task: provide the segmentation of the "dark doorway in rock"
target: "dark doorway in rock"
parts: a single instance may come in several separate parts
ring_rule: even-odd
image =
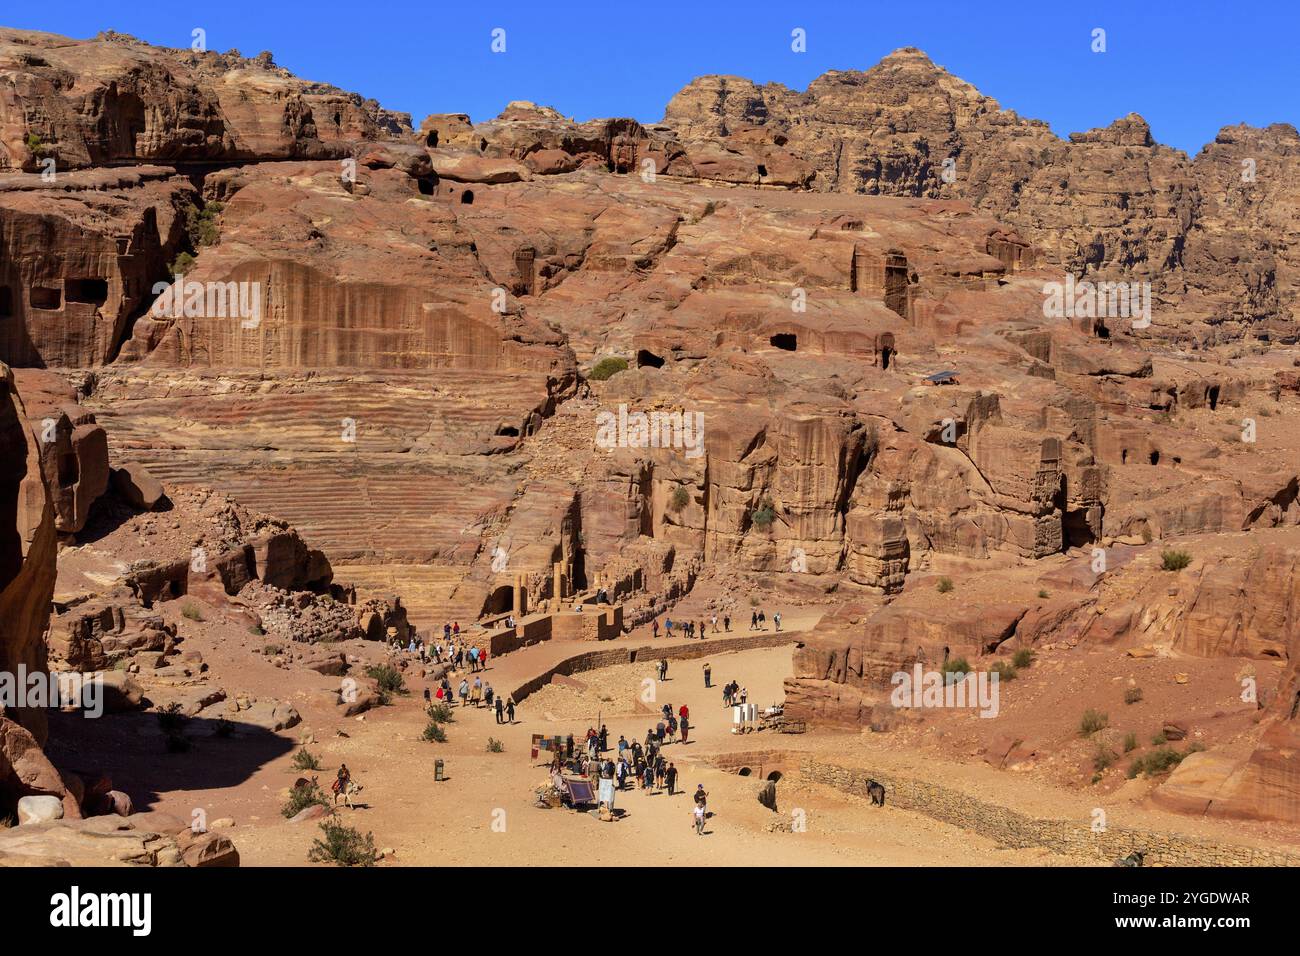
[[[797,335],[790,333],[779,333],[770,336],[770,344],[775,348],[788,351],[797,351]]]
[[[101,306],[106,302],[108,295],[108,284],[106,279],[94,278],[96,279],[66,279],[64,286],[67,302],[85,303]]]
[[[76,454],[70,452],[58,456],[58,479],[60,486],[65,488],[76,484],[79,478],[79,466]]]
[[[426,137],[426,146],[429,148],[437,148],[439,143],[439,135],[437,130],[431,130]]]
[[[767,167],[763,164],[759,164],[757,168],[758,174],[761,177],[766,177],[768,174]]]
[[[461,194],[460,201],[462,204],[471,205],[474,201],[474,194],[472,190],[465,189]]]
[[[430,196],[435,194],[439,183],[438,176],[432,173],[427,175],[418,177],[417,182],[419,193],[422,195]]]
[[[1093,329],[1095,336],[1101,339],[1109,339],[1110,335],[1110,331],[1102,320],[1097,320],[1094,325]]]
[[[1217,405],[1220,397],[1220,386],[1214,385],[1209,388],[1207,395],[1207,400],[1211,410],[1217,409]],[[0,310],[1,315],[4,310]]]
[[[637,351],[637,363],[638,367],[662,368],[665,363],[664,358],[644,349]]]
[[[498,426],[495,433],[497,436],[518,437],[519,435],[519,430],[517,427],[503,424]]]
[[[737,771],[739,776],[745,777],[750,776],[752,772],[751,768],[747,767],[742,767]]]
[[[1125,464],[1127,459],[1128,449],[1122,449],[1121,454],[1121,464]]]
[[[61,306],[61,290],[53,288],[33,286],[29,294],[29,302],[32,308],[46,310],[59,310]]]
[[[1063,512],[1062,526],[1065,548],[1081,547],[1094,543],[1095,537],[1087,519],[1087,510],[1077,509]]]
[[[502,585],[494,590],[490,595],[484,607],[484,614],[489,615],[505,614],[513,609],[513,587],[509,585]]]
[[[1150,464],[1154,466],[1159,464],[1160,458],[1160,452],[1157,450],[1151,450],[1149,458]]]
[[[479,146],[480,152],[484,152],[488,145],[487,139],[483,138],[480,142]]]
[[[766,779],[771,782],[779,782],[782,777],[782,773],[779,771],[774,771],[769,773]]]
[[[5,318],[10,317],[13,313],[13,300],[12,291],[8,285],[0,285],[0,318]]]

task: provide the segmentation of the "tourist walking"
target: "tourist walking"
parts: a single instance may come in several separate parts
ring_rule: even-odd
[[[674,765],[670,762],[665,771],[665,779],[669,797],[675,795],[675,788],[678,776],[678,772]]]
[[[751,612],[751,621],[750,630],[756,630],[758,626],[758,613],[756,610]]]
[[[704,685],[706,689],[711,688],[711,665],[706,662],[703,666]]]
[[[498,697],[495,704],[495,715],[496,723],[499,725],[504,723],[505,707],[503,700]]]
[[[512,725],[515,721],[515,710],[516,706],[512,697],[508,698],[506,707],[508,718],[508,722]]]

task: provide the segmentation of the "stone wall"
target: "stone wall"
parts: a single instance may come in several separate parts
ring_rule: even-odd
[[[787,632],[705,641],[662,647],[651,644],[630,648],[619,648],[582,653],[566,659],[516,688],[512,695],[517,704],[550,682],[554,675],[570,676],[580,672],[632,663],[642,660],[687,660],[759,648],[776,647],[797,642],[798,634]]]
[[[888,805],[918,812],[988,838],[1010,848],[1043,847],[1055,853],[1114,860],[1136,851],[1144,852],[1146,865],[1187,866],[1300,866],[1300,854],[1236,844],[1207,842],[1172,832],[1112,826],[1099,833],[1092,832],[1090,819],[1038,819],[1014,810],[980,800],[967,793],[890,773],[838,766],[807,757],[801,763],[802,774],[809,780],[865,797],[868,778],[885,785]]]

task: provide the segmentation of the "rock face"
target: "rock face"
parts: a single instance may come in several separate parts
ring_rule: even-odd
[[[1157,332],[1202,341],[1243,333],[1295,336],[1295,247],[1295,176],[1300,137],[1290,126],[1225,128],[1194,160],[1154,142],[1145,121],[1132,113],[1107,127],[1058,139],[1043,122],[1022,118],[934,64],[918,49],[898,50],[869,71],[832,71],[816,79],[803,94],[774,83],[760,86],[739,77],[709,76],[695,80],[672,99],[663,118],[688,151],[705,142],[742,152],[758,130],[806,158],[815,169],[814,190],[965,200],[1013,226],[1050,262],[1072,274],[1149,279],[1178,315],[1165,313]]]
[[[0,166],[34,171],[42,159],[54,158],[61,169],[108,165],[119,162],[204,162],[237,160],[344,157],[350,154],[350,142],[409,131],[409,117],[389,113],[357,95],[297,78],[276,67],[268,53],[248,60],[235,51],[222,53],[155,48],[122,34],[104,33],[92,40],[76,41],[50,34],[0,29],[0,68],[13,76],[0,100]]]
[[[982,669],[1043,641],[1123,649],[1158,625],[1172,654],[1282,660],[1295,682],[1290,554],[1245,546],[1300,524],[1294,302],[1296,132],[1229,128],[1194,161],[1155,143],[1140,116],[1061,140],[906,49],[866,73],[830,72],[803,92],[706,76],[676,96],[659,126],[618,118],[579,123],[524,101],[483,123],[458,113],[429,116],[417,131],[373,105],[241,56],[155,49],[114,35],[84,42],[0,31],[0,137],[9,174],[0,181],[0,358],[26,366],[39,402],[12,409],[4,463],[13,530],[4,565],[5,654],[38,663],[55,541],[65,542],[48,648],[57,665],[80,670],[129,661],[140,674],[115,686],[115,708],[130,709],[167,683],[185,714],[224,704],[262,728],[288,728],[299,715],[285,703],[227,695],[182,648],[160,605],[188,596],[287,646],[353,638],[405,640],[454,620],[522,619],[492,636],[512,648],[574,624],[571,604],[622,604],[594,626],[600,637],[670,610],[702,577],[840,603],[798,650],[787,713],[816,725],[883,728],[903,719],[886,704],[895,671],[962,658]],[[1292,747],[1283,685],[1219,807],[1285,817]],[[1213,535],[1227,542],[1222,569],[1171,595],[1155,562],[1162,544]],[[37,717],[4,724],[13,795],[59,794],[39,759]],[[314,648],[270,646],[279,667],[295,655],[336,676],[350,665]],[[1154,284],[1151,323],[1129,302],[1099,279]],[[1038,746],[1007,738],[988,762],[1010,767]],[[356,701],[321,692],[351,714],[374,700],[369,688]],[[56,158],[55,181],[40,176],[41,158]]]
[[[162,832],[153,821],[140,817],[114,816],[95,817],[72,823],[63,820],[28,824],[0,832],[0,867],[57,866],[93,867],[130,866],[238,866],[239,856],[230,840],[217,832],[194,834],[187,828]]]
[[[43,473],[37,438],[28,426],[26,413],[9,367],[0,363],[0,672],[8,674],[45,672],[47,652],[42,639],[48,620],[56,573],[57,532],[48,476]],[[65,790],[61,777],[40,751],[46,735],[46,717],[43,709],[6,707],[0,702],[0,811],[11,811],[22,795],[64,796]]]

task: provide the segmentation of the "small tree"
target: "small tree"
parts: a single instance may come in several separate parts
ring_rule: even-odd
[[[324,838],[314,840],[308,855],[310,862],[331,863],[343,866],[372,866],[378,861],[378,853],[375,846],[372,833],[367,833],[363,836],[359,831],[336,820],[325,820],[319,825]]]
[[[304,746],[295,754],[292,765],[296,770],[303,771],[320,771],[322,768],[318,758],[312,754]]]
[[[770,498],[764,498],[760,503],[760,507],[752,513],[752,522],[754,526],[762,530],[769,529],[776,517],[775,505]]]

